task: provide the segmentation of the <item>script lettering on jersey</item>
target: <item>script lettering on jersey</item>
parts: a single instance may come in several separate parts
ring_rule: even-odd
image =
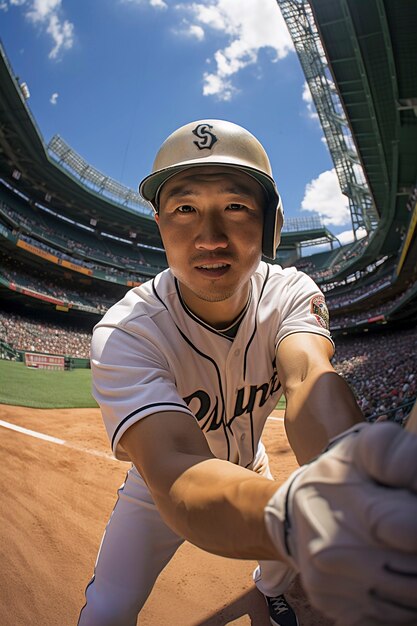
[[[261,407],[266,403],[268,399],[280,389],[280,383],[276,368],[276,362],[274,359],[273,364],[273,373],[269,381],[259,385],[250,385],[237,389],[234,410],[232,416],[227,416],[227,423],[230,424],[237,418],[245,414],[251,414],[256,408]],[[219,407],[219,398],[216,396],[213,400],[205,390],[200,389],[183,398],[194,414],[202,430],[207,431],[217,430],[222,425],[222,417]]]
[[[237,393],[233,419],[234,419],[244,414],[251,414],[256,407],[262,407],[272,395],[278,391],[281,385],[278,376],[276,368],[276,360],[274,359],[273,364],[273,374],[269,382],[262,384],[258,386],[254,385],[238,389]]]
[[[221,414],[219,410],[219,401],[217,396],[213,407],[209,394],[205,391],[200,389],[191,394],[183,399],[187,404],[194,414],[199,423],[201,430],[217,430],[222,423]]]

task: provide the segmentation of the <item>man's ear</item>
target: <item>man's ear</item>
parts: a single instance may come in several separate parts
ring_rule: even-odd
[[[154,218],[158,226],[159,226],[159,214],[156,212],[154,212]]]

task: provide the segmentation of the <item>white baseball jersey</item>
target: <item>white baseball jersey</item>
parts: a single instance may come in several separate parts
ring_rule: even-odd
[[[261,262],[251,279],[251,294],[248,307],[234,338],[229,338],[194,315],[183,303],[178,283],[168,268],[152,280],[129,291],[123,299],[112,307],[94,329],[91,356],[94,396],[99,404],[115,457],[122,460],[129,460],[120,443],[121,436],[134,423],[150,414],[171,411],[185,412],[195,417],[214,455],[249,468],[253,467],[265,421],[275,407],[282,393],[276,365],[276,350],[283,338],[294,332],[312,332],[330,338],[327,311],[323,295],[313,281],[307,275],[292,268],[285,269]]]

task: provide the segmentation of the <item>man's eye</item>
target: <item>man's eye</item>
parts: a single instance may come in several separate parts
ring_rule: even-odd
[[[236,203],[230,203],[226,208],[233,211],[241,211],[246,209],[246,206],[242,204]]]
[[[190,213],[194,211],[194,209],[192,206],[188,205],[182,205],[178,207],[177,207],[176,211],[177,211],[180,213]]]

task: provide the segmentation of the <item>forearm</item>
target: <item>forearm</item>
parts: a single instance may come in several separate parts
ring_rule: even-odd
[[[264,523],[264,507],[279,486],[276,482],[263,478],[249,470],[226,461],[214,458],[202,433],[194,419],[183,413],[165,413],[147,418],[133,425],[123,436],[122,444],[145,481],[164,520],[176,533],[207,551],[228,557],[254,559],[275,559],[279,557],[271,542]]]
[[[287,435],[291,446],[300,464],[307,462],[321,452],[331,438],[349,428],[354,424],[363,420],[363,415],[355,399],[352,391],[344,379],[339,376],[334,370],[329,369],[328,371],[315,373],[313,370],[303,382],[288,390],[285,423]]]
[[[278,487],[277,483],[261,477],[246,469],[218,459],[205,459],[188,467],[180,473],[165,496],[156,492],[154,496],[161,514],[173,529],[192,543],[207,551],[227,557],[249,559],[275,559],[280,558],[271,542],[264,523],[264,508]]]

